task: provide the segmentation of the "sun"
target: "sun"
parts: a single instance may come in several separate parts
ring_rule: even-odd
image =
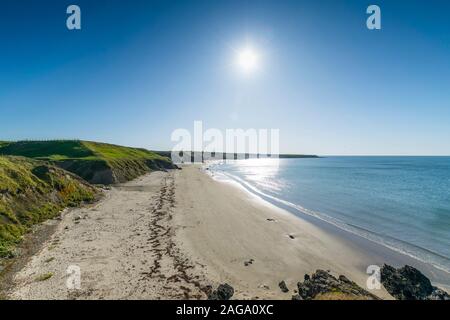
[[[251,73],[258,69],[259,63],[259,56],[257,52],[253,49],[249,47],[247,47],[237,52],[237,65],[242,72],[247,73]]]

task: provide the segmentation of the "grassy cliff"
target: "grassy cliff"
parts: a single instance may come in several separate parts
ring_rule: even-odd
[[[174,168],[174,166],[169,158],[165,157],[144,149],[126,147],[109,144],[93,142],[73,140],[60,140],[58,141],[25,141],[5,143],[0,143],[0,155],[11,155],[20,156],[49,161],[60,167],[72,172],[78,175],[88,181],[95,184],[109,184],[128,181],[133,179],[152,170],[161,170]]]
[[[13,156],[0,156],[0,257],[6,257],[11,256],[15,245],[20,241],[23,234],[33,225],[53,217],[66,207],[76,206],[86,201],[92,201],[99,194],[97,189],[76,176],[45,161]]]

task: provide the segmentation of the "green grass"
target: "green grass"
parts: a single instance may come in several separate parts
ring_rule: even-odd
[[[54,217],[64,208],[78,205],[86,201],[93,201],[98,194],[98,190],[78,177],[45,161],[13,156],[0,156],[0,257],[11,257],[14,252],[14,247],[21,241],[22,237],[33,225]]]
[[[60,141],[23,141],[7,143],[3,145],[0,142],[0,154],[21,156],[46,160],[59,160],[77,158],[87,158],[95,156],[92,151],[85,147],[81,141],[71,140],[62,140]]]
[[[93,142],[83,141],[82,144],[87,148],[93,152],[96,156],[100,158],[112,160],[123,159],[143,159],[143,158],[151,160],[157,159],[164,160],[168,159],[153,152],[140,148],[132,148],[109,144]]]
[[[35,281],[39,282],[48,280],[49,279],[53,276],[53,273],[49,272],[50,273],[46,273],[39,276],[35,278]]]
[[[134,159],[145,159],[154,160],[154,159],[167,160],[168,159],[155,153],[144,149],[127,147],[110,144],[86,141],[74,140],[52,140],[48,141],[29,141],[7,142],[0,142],[0,154],[21,156],[45,160],[70,160],[76,159],[99,160]]]
[[[158,170],[162,169],[173,168],[173,165],[170,159],[150,151],[144,149],[127,147],[103,143],[74,140],[56,140],[52,141],[23,141],[6,143],[0,144],[0,155],[12,155],[21,156],[50,161],[59,166],[78,175],[88,181],[94,183],[100,183],[107,184],[119,182],[124,182],[135,178],[151,170]]]

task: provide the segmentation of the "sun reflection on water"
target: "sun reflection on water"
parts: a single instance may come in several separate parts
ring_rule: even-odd
[[[280,164],[280,159],[276,158],[255,158],[257,159],[237,160],[234,163],[238,172],[243,175],[246,179],[257,186],[273,192],[277,193],[281,191],[284,185],[283,181],[278,178],[279,174]]]

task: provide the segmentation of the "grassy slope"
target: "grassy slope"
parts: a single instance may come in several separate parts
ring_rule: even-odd
[[[29,227],[56,215],[63,208],[92,200],[97,193],[96,189],[78,177],[82,177],[87,181],[98,183],[111,183],[127,181],[137,177],[153,169],[163,169],[173,167],[172,162],[167,158],[146,150],[93,142],[61,140],[62,141],[36,141],[6,142],[0,141],[0,257],[10,255],[12,249]],[[66,169],[77,175],[70,174],[61,168]]]
[[[60,141],[31,141],[13,142],[2,146],[0,143],[0,154],[13,155],[17,155],[51,161],[67,170],[72,172],[82,177],[86,180],[95,183],[107,183],[124,182],[135,178],[151,170],[165,169],[173,167],[170,159],[144,149],[132,148],[102,143],[72,140],[62,140]]]
[[[64,208],[70,206],[76,206],[85,201],[92,201],[98,193],[97,189],[91,186],[78,177],[52,165],[47,162],[20,157],[10,156],[0,156],[0,257],[7,257],[11,255],[15,244],[19,242],[23,234],[33,225],[53,217]]]

